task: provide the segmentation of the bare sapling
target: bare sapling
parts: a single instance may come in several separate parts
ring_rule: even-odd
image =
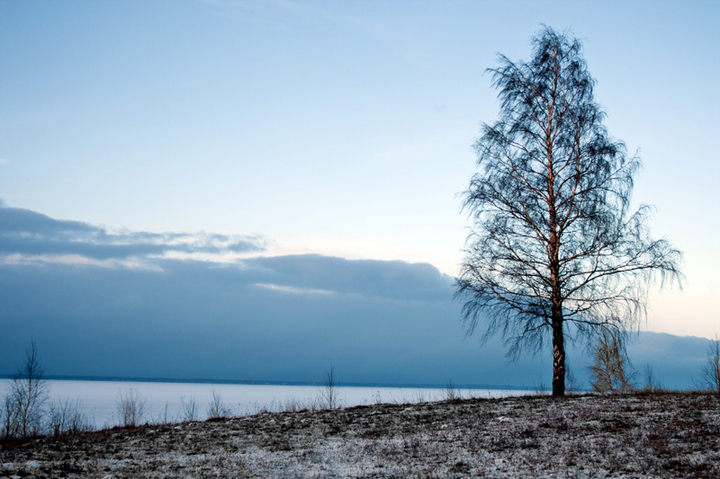
[[[138,389],[136,388],[129,387],[126,393],[119,391],[116,403],[116,409],[122,425],[126,427],[134,427],[141,423],[142,419],[144,416],[146,408],[146,400],[140,396]]]
[[[181,404],[183,411],[183,415],[182,417],[184,421],[194,421],[198,419],[198,407],[197,402],[194,397],[191,396],[186,402],[185,397],[181,397]]]
[[[720,395],[720,337],[716,334],[714,339],[710,339],[706,350],[707,355],[707,359],[702,371],[702,381],[705,387],[715,390]]]
[[[323,405],[329,409],[333,409],[338,407],[337,392],[337,384],[334,370],[334,366],[331,362],[330,368],[325,372],[324,383],[324,388],[321,394],[321,398]]]
[[[35,342],[33,340],[30,346],[26,351],[25,359],[18,369],[12,380],[9,393],[6,395],[3,407],[3,434],[4,438],[37,436],[41,434],[41,424],[44,412],[43,407],[48,398],[49,384],[44,378],[44,370],[41,363]]]
[[[209,404],[207,410],[207,417],[210,419],[224,418],[232,415],[232,409],[225,404],[220,393],[213,389],[212,394],[212,400]]]
[[[654,368],[649,363],[645,365],[644,375],[645,379],[645,385],[643,389],[648,392],[652,392],[659,388],[662,389],[662,386],[654,372]]]
[[[594,391],[604,393],[617,391],[624,392],[634,389],[627,380],[625,375],[624,366],[625,361],[622,354],[621,342],[616,335],[603,330],[599,340],[596,355],[596,364],[589,369],[595,374],[596,380],[592,385]]]

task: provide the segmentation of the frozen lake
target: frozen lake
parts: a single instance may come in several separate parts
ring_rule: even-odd
[[[213,399],[214,392],[235,415],[253,414],[263,409],[274,411],[282,410],[289,404],[308,405],[322,401],[324,387],[318,386],[189,383],[63,380],[49,380],[49,399],[46,410],[50,402],[73,401],[79,400],[81,407],[96,428],[117,426],[120,422],[117,410],[119,397],[133,391],[145,402],[145,413],[142,422],[180,421],[184,419],[184,407],[194,402],[198,419],[206,419],[208,406]],[[378,403],[402,403],[432,401],[446,398],[446,390],[441,388],[359,387],[339,386],[336,392],[337,399],[342,406],[364,405]],[[457,389],[458,393],[464,397],[501,397],[527,394],[531,391],[490,389]],[[0,390],[4,396],[10,384],[11,379],[0,379]]]

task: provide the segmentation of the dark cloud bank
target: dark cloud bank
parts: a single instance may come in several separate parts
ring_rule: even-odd
[[[230,263],[168,259],[168,252],[193,253],[263,252],[263,242],[259,238],[212,235],[129,233],[114,234],[85,223],[56,220],[35,212],[0,205],[0,374],[12,373],[32,337],[36,341],[50,375],[246,380],[292,382],[319,382],[331,361],[343,383],[404,384],[444,384],[451,378],[458,386],[477,385],[532,387],[551,383],[550,351],[508,364],[500,340],[481,345],[476,337],[465,339],[459,319],[459,304],[452,299],[454,281],[430,265],[391,261],[353,260],[315,255],[243,258]],[[629,356],[640,375],[648,363],[666,387],[688,388],[699,375],[707,339],[644,332],[629,348]],[[579,350],[570,350],[570,366],[583,387],[588,387],[590,356]],[[101,265],[54,261],[67,255],[99,261]]]
[[[24,209],[7,207],[0,201],[0,255],[78,255],[91,260],[124,260],[135,257],[157,256],[172,252],[183,253],[194,253],[249,252],[262,250],[262,243],[258,238],[220,235],[174,233],[160,234],[137,232],[108,233],[105,229],[77,221],[57,220],[36,212]]]

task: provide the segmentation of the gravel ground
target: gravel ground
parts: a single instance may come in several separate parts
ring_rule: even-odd
[[[413,404],[383,404],[332,410],[262,413],[250,416],[174,424],[160,424],[131,428],[116,428],[76,436],[0,444],[0,477],[181,478],[231,477],[242,478],[397,478],[538,477],[586,478],[603,477],[645,478],[656,477],[720,477],[720,396],[701,393],[655,393],[617,396],[572,396],[558,400],[547,397],[515,397],[499,399],[473,399]]]

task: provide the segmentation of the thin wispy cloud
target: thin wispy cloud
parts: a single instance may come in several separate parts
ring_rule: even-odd
[[[56,254],[48,255],[43,254],[39,255],[9,254],[4,256],[0,256],[0,264],[13,265],[29,265],[50,264],[84,266],[92,266],[108,268],[116,268],[121,267],[133,269],[141,269],[160,270],[158,266],[150,264],[134,258],[124,259],[108,259],[102,260],[75,254],[60,255]]]
[[[161,259],[193,259],[222,262],[232,261],[244,255],[265,251],[265,242],[263,238],[252,236],[170,232],[166,233],[134,232],[125,230],[115,232],[83,222],[54,219],[31,210],[9,207],[0,203],[0,262],[12,264],[51,263],[88,265],[112,267],[122,266],[131,267],[147,266],[146,261]]]
[[[331,295],[336,293],[330,290],[307,288],[302,288],[290,286],[273,284],[271,283],[255,283],[253,286],[279,292],[293,294],[312,294]]]

